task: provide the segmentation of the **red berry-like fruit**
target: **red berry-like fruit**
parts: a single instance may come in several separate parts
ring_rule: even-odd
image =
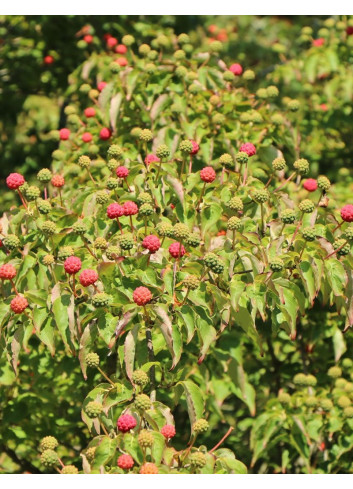
[[[243,70],[242,66],[236,62],[229,67],[229,71],[231,71],[234,75],[239,76],[242,74]]]
[[[352,35],[353,33],[353,26],[348,26],[346,29],[347,36],[348,35]]]
[[[311,192],[315,191],[318,187],[317,181],[314,179],[310,179],[312,178],[305,180],[304,184],[303,182],[303,186],[307,191]]]
[[[29,305],[27,300],[25,297],[18,295],[11,301],[10,306],[12,311],[17,314],[21,314],[28,306]]]
[[[81,273],[79,277],[79,280],[82,286],[86,287],[94,284],[98,279],[98,273],[94,270],[90,269],[86,269],[81,272]]]
[[[320,105],[320,109],[323,111],[328,111],[328,107],[327,104],[323,103],[321,104]]]
[[[118,467],[122,469],[127,470],[131,469],[134,465],[134,461],[131,455],[125,454],[123,454],[118,458],[117,463]]]
[[[160,249],[161,243],[158,237],[154,235],[150,235],[145,237],[142,243],[143,248],[147,249],[151,252],[149,253],[154,253]]]
[[[54,60],[53,56],[49,55],[45,56],[43,60],[45,64],[49,65],[53,63],[54,61]]]
[[[8,188],[13,189],[17,189],[26,182],[24,178],[21,174],[17,173],[12,173],[7,177],[6,182]]]
[[[124,57],[120,57],[115,60],[117,64],[122,67],[127,66],[128,62],[126,58]]]
[[[161,430],[161,434],[167,439],[173,438],[175,436],[176,432],[175,427],[172,425],[164,425]]]
[[[169,251],[170,255],[174,258],[182,257],[185,253],[186,251],[183,245],[180,244],[182,243],[174,242],[169,247]]]
[[[129,174],[129,169],[123,166],[119,166],[116,170],[116,174],[118,178],[126,178]]]
[[[92,43],[93,41],[93,36],[88,34],[89,35],[85,35],[83,38],[84,41],[88,44]]]
[[[111,219],[115,219],[123,216],[124,214],[124,207],[121,205],[117,203],[111,203],[107,208],[107,216]]]
[[[143,306],[152,300],[152,294],[149,289],[143,286],[139,286],[141,287],[136,288],[133,293],[133,300],[136,304],[140,306]]]
[[[101,140],[108,140],[111,136],[111,132],[109,128],[102,128],[100,132],[99,136]]]
[[[100,92],[106,87],[107,83],[108,82],[102,81],[97,84],[97,88]]]
[[[70,130],[66,128],[63,128],[59,130],[59,134],[60,140],[68,140],[70,135]]]
[[[5,279],[12,280],[16,275],[16,271],[15,267],[11,264],[2,264],[4,265],[0,266],[0,279],[5,280]]]
[[[62,187],[65,183],[64,177],[61,175],[57,175],[59,174],[53,176],[51,180],[51,184],[56,187]]]
[[[323,38],[317,38],[319,39],[315,39],[312,41],[312,45],[316,47],[319,47],[323,45],[325,41],[325,39]]]
[[[90,117],[94,117],[96,113],[95,109],[93,107],[89,107],[84,110],[84,112],[85,116],[89,118]]]
[[[138,207],[135,202],[131,201],[127,201],[123,204],[124,214],[126,216],[134,215],[138,213]]]
[[[72,256],[71,256],[67,258],[64,263],[64,267],[65,271],[69,274],[75,274],[81,269],[82,265],[81,261],[78,257]]]
[[[118,44],[118,40],[114,37],[109,37],[107,40],[107,45],[109,48],[113,48],[114,47]]]
[[[346,204],[341,210],[341,215],[342,219],[346,222],[353,222],[353,205],[351,204]]]
[[[152,154],[148,154],[145,158],[144,163],[145,161],[146,166],[148,166],[152,163],[156,162],[160,162],[160,160],[156,155]]]
[[[192,140],[189,141],[192,143],[192,150],[190,154],[192,155],[196,155],[198,152],[200,148],[198,143],[196,141]]]
[[[122,44],[118,44],[115,49],[115,52],[119,54],[125,54],[127,52],[127,48],[126,46]]]
[[[88,143],[92,141],[93,137],[91,133],[87,132],[86,132],[84,133],[83,133],[81,138],[83,142]]]
[[[215,170],[211,167],[204,167],[200,172],[200,178],[205,182],[210,183],[214,181],[216,177],[216,173]]]
[[[127,414],[123,414],[125,415],[122,415],[118,418],[117,423],[118,430],[124,433],[129,431],[135,427],[137,423],[135,418],[131,415]]]
[[[109,33],[105,33],[103,36],[103,39],[106,41],[111,37],[113,36]]]
[[[158,474],[159,472],[157,466],[153,463],[147,462],[141,466],[140,473],[141,474]]]
[[[247,142],[249,143],[246,143],[242,144],[240,148],[240,152],[244,152],[248,154],[249,158],[250,157],[256,154],[256,150],[255,146],[251,143]]]

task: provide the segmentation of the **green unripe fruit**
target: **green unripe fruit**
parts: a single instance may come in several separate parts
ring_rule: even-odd
[[[114,171],[120,164],[115,158],[110,158],[107,163],[107,166],[110,171]]]
[[[50,181],[52,177],[52,173],[49,169],[45,168],[42,168],[37,174],[37,179],[43,183],[46,183]]]
[[[255,189],[253,196],[253,200],[258,203],[264,203],[268,201],[270,197],[269,193],[267,189],[257,189],[256,191]]]
[[[92,89],[91,88],[89,84],[82,84],[79,89],[80,92],[85,94],[90,93],[88,92]]]
[[[306,159],[302,158],[297,160],[296,160],[293,165],[296,170],[299,174],[304,175],[308,173],[309,171],[309,163]]]
[[[58,442],[56,438],[52,436],[47,436],[43,438],[40,443],[40,451],[42,452],[46,450],[55,450],[58,446]]]
[[[207,420],[202,418],[201,418],[194,423],[192,427],[192,431],[196,434],[204,433],[208,431],[209,427],[209,424]]]
[[[11,251],[16,249],[20,247],[20,242],[19,238],[16,235],[10,234],[3,239],[3,243],[6,248]]]
[[[64,112],[67,115],[71,115],[77,113],[76,107],[68,105],[68,106],[65,107]]]
[[[337,401],[338,406],[342,408],[345,408],[351,405],[351,401],[347,396],[343,395],[342,396],[341,395]]]
[[[293,379],[294,384],[298,386],[306,386],[307,384],[306,375],[302,373],[299,373],[295,375]]]
[[[47,214],[51,211],[52,207],[50,202],[49,200],[37,199],[37,200],[36,204],[38,209],[41,214]]]
[[[81,168],[87,168],[89,167],[91,163],[91,159],[87,156],[85,155],[83,155],[79,157],[78,164]]]
[[[94,460],[95,452],[96,451],[96,447],[91,447],[86,450],[85,455],[88,461],[91,462]]]
[[[119,146],[115,144],[112,144],[108,149],[107,154],[109,158],[118,158],[122,156],[123,152],[122,148]]]
[[[343,235],[346,240],[351,241],[353,240],[353,226],[349,226],[344,232]],[[345,360],[352,361],[349,359],[344,359],[343,362],[347,361]],[[353,366],[353,361],[352,364]]]
[[[88,148],[89,153],[92,155],[97,155],[99,152],[99,146],[95,144],[90,144]]]
[[[102,292],[94,295],[93,294],[92,301],[92,305],[97,308],[100,307],[105,307],[109,304],[111,300],[111,296],[103,292]]]
[[[51,449],[48,449],[44,451],[43,452],[40,458],[41,465],[42,464],[47,467],[51,467],[57,464],[58,462],[58,456],[55,451]]]
[[[178,77],[183,78],[187,75],[188,71],[186,67],[182,66],[178,66],[175,71],[175,73]]]
[[[143,192],[139,194],[137,198],[137,203],[140,205],[147,203],[148,204],[152,204],[153,200],[151,195],[150,194],[146,192]]]
[[[242,225],[241,221],[238,217],[234,216],[230,218],[227,223],[227,229],[230,230],[234,231],[235,230],[240,230],[240,229]]]
[[[285,209],[283,212],[282,210],[281,219],[284,224],[293,224],[296,218],[296,214],[294,210],[290,209]]]
[[[113,190],[117,188],[118,188],[119,184],[119,180],[118,179],[114,177],[109,177],[106,183],[106,186],[108,190]]]
[[[108,202],[109,198],[109,194],[104,190],[100,191],[99,190],[96,194],[96,202],[99,204],[105,204]]]
[[[185,239],[187,239],[190,234],[190,232],[187,225],[186,225],[182,223],[178,223],[174,225],[173,230],[173,235],[175,239],[181,241]]]
[[[310,35],[308,36],[312,35],[313,31],[313,29],[309,26],[304,26],[301,31],[303,35]]]
[[[91,89],[89,92],[89,97],[93,99],[95,99],[99,97],[99,91],[96,89]]]
[[[61,473],[64,474],[78,474],[78,469],[73,465],[68,465],[63,468]]]
[[[87,354],[85,359],[86,361],[87,366],[91,368],[96,368],[99,366],[100,360],[99,355],[96,353],[92,352]]]
[[[220,156],[219,161],[220,164],[226,166],[224,167],[229,167],[234,165],[234,163],[233,159],[231,155],[227,153],[224,153],[224,154]]]
[[[86,405],[85,410],[86,413],[89,418],[93,419],[97,417],[102,413],[103,409],[103,405],[95,401],[91,401]]]
[[[333,246],[334,250],[338,250],[337,253],[337,255],[342,256],[344,256],[350,253],[350,244],[345,242],[347,241],[344,239],[336,239],[333,244]]]
[[[179,149],[182,153],[186,154],[190,154],[192,152],[193,148],[193,146],[190,140],[184,140],[180,143],[179,148]]]
[[[190,233],[188,237],[186,238],[185,242],[190,246],[195,248],[199,246],[201,242],[201,237],[198,235],[194,233]]]
[[[247,153],[245,152],[238,152],[235,157],[237,162],[241,164],[243,164],[247,163],[249,158]]]
[[[205,263],[213,272],[218,274],[223,273],[224,269],[224,266],[220,259],[213,253],[207,253],[204,258]]]
[[[170,42],[167,36],[163,34],[159,35],[158,36],[154,41],[155,41],[154,44],[156,47],[167,47],[170,43]]]
[[[272,272],[279,272],[283,270],[284,266],[283,260],[279,258],[274,258],[269,262],[269,266]]]
[[[230,82],[234,81],[236,77],[235,76],[233,72],[232,74],[232,72],[228,70],[224,72],[223,77],[224,81]]]
[[[108,247],[105,252],[106,255],[109,260],[116,260],[120,255],[120,248],[117,246],[108,246]]]
[[[131,233],[126,233],[124,234],[119,236],[118,239],[120,247],[124,251],[132,249],[134,245],[134,241],[133,237]]]
[[[141,447],[144,448],[152,447],[152,446],[154,442],[154,437],[152,432],[147,430],[141,430],[138,436],[138,442]]]
[[[131,35],[124,35],[122,39],[122,42],[124,45],[129,47],[130,46],[135,42],[135,38]]]
[[[348,358],[344,358],[342,361],[342,364],[343,368],[349,369],[350,368],[353,366],[353,362],[352,359]],[[351,228],[353,234],[353,225]],[[347,231],[349,228],[345,231],[347,232]]]
[[[144,394],[140,394],[136,396],[135,401],[135,406],[138,410],[145,411],[151,408],[152,404],[150,398],[146,395]]]
[[[141,132],[142,134],[142,129],[138,127],[134,127],[131,131],[130,133],[133,137],[138,138],[140,138]]]
[[[286,163],[284,158],[279,157],[275,159],[274,159],[272,163],[273,170],[276,171],[281,171],[285,169],[286,167]]]
[[[313,387],[316,386],[317,382],[317,380],[315,376],[310,374],[306,376],[306,385],[309,386]]]
[[[65,157],[65,153],[61,150],[57,149],[52,152],[52,155],[53,159],[58,160],[56,161],[63,160]]]
[[[279,394],[278,397],[279,402],[284,405],[289,405],[291,402],[291,396],[287,393],[283,392]]]
[[[60,260],[64,260],[69,257],[74,255],[74,249],[70,246],[67,246],[60,248],[58,252],[58,257]]]
[[[308,407],[312,407],[312,408],[316,407],[318,402],[316,397],[312,396],[310,396],[305,399],[305,405]]]
[[[140,45],[138,49],[139,53],[143,55],[144,56],[145,56],[150,52],[151,48],[148,44],[144,44]]]
[[[186,44],[190,42],[190,39],[188,35],[184,33],[183,33],[179,35],[177,39],[180,44]]]
[[[156,150],[156,156],[161,159],[165,159],[169,157],[170,156],[170,152],[169,148],[165,145],[164,144],[159,146],[158,146]]]
[[[304,239],[307,241],[311,242],[315,240],[316,238],[316,232],[314,228],[309,228],[309,227],[308,228],[304,228],[301,232]]]
[[[75,234],[79,235],[83,235],[87,230],[87,225],[81,220],[75,222],[72,227],[72,232]]]
[[[231,198],[227,205],[231,210],[238,211],[242,211],[243,209],[243,203],[241,199],[239,197],[235,196]]]
[[[152,215],[154,212],[154,208],[148,203],[143,203],[139,209],[139,215],[145,217]]]
[[[212,104],[210,105],[216,106],[221,102],[221,98],[217,95],[212,95],[209,100],[209,102]]]
[[[102,250],[105,250],[108,246],[108,244],[105,238],[101,237],[97,237],[94,242],[93,244],[94,248]]]
[[[331,183],[329,179],[325,176],[319,176],[317,180],[318,188],[319,188],[325,192],[328,191],[331,185]]]
[[[28,201],[33,201],[37,199],[40,195],[40,189],[36,186],[29,186],[25,191],[25,196]]]
[[[332,378],[336,378],[341,377],[342,373],[342,372],[341,368],[337,366],[332,366],[328,371],[328,376]]]
[[[147,373],[142,370],[135,370],[132,375],[132,379],[133,383],[141,387],[145,387],[148,384],[149,380]]]
[[[300,201],[298,208],[299,206],[300,211],[304,212],[305,213],[310,213],[314,211],[315,207],[314,203],[310,200],[308,199],[304,199],[301,203]]]
[[[350,406],[345,408],[344,409],[343,413],[345,418],[353,418],[353,407]]]
[[[145,72],[151,75],[155,73],[157,69],[156,65],[153,63],[147,63],[144,68]]]
[[[78,115],[76,114],[70,114],[67,119],[68,124],[72,126],[79,126],[80,122],[80,119]]]
[[[56,142],[60,141],[60,134],[58,130],[51,130],[49,134],[49,138],[53,141],[58,141]]]
[[[146,142],[150,142],[153,138],[153,134],[151,130],[147,129],[142,129],[139,135],[139,139]]]
[[[277,87],[273,85],[272,85],[268,87],[267,88],[267,96],[271,98],[277,97],[279,95],[279,91]]]
[[[210,43],[210,48],[211,52],[216,53],[218,53],[222,51],[223,49],[223,45],[220,41],[216,40]]]
[[[216,114],[212,117],[212,122],[217,125],[222,125],[224,124],[226,119],[224,115],[220,113]]]
[[[159,222],[156,227],[156,231],[159,236],[164,237],[172,237],[173,235],[173,226],[168,222]]]
[[[343,21],[339,21],[336,23],[336,27],[338,31],[342,31],[346,29],[346,23]]]
[[[277,113],[276,113],[271,116],[271,122],[275,125],[279,126],[284,124],[284,118],[281,114]]]
[[[200,282],[199,278],[194,275],[188,275],[183,281],[183,283],[187,289],[194,290],[195,290],[199,287],[200,283]]]
[[[57,228],[54,222],[48,220],[43,223],[41,227],[42,232],[47,235],[50,236],[54,235],[57,231]]]
[[[256,92],[256,96],[261,99],[266,99],[268,97],[268,93],[266,88],[259,88]]]
[[[349,393],[352,393],[353,391],[353,383],[351,382],[347,382],[344,388],[345,391]]]
[[[337,378],[335,382],[335,387],[342,390],[343,389],[344,389],[347,383],[347,380],[343,378]]]
[[[176,60],[184,60],[186,58],[186,54],[184,50],[180,49],[176,51],[175,51],[173,55]]]
[[[287,106],[290,111],[295,112],[299,110],[300,106],[300,102],[298,100],[294,99],[288,102]]]
[[[203,468],[206,464],[206,455],[201,452],[196,452],[192,454],[191,454],[189,458],[190,464],[196,468]]]
[[[325,411],[327,412],[331,410],[333,408],[333,404],[331,400],[329,399],[321,399],[319,403],[321,408]]]
[[[154,50],[152,50],[148,53],[147,57],[152,61],[156,60],[158,56],[158,51]]]
[[[54,263],[55,261],[54,255],[48,254],[42,258],[42,263],[46,266],[48,266]]]
[[[245,70],[243,74],[243,76],[244,80],[249,81],[254,80],[255,78],[255,74],[253,70]]]

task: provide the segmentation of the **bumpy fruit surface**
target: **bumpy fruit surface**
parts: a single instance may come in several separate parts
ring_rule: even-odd
[[[154,212],[154,210],[151,204],[147,203],[143,203],[139,209],[139,214],[144,217],[152,215]]]
[[[141,430],[138,436],[138,442],[141,447],[146,448],[150,447],[153,445],[154,441],[154,437],[152,432],[147,430]]]
[[[188,226],[182,223],[178,223],[174,225],[173,230],[173,234],[174,238],[180,241],[184,240],[184,239],[188,238],[189,234],[190,234]]]
[[[272,166],[275,171],[281,171],[285,169],[286,167],[286,163],[284,158],[279,157],[275,159],[274,159],[272,163]]]
[[[120,255],[120,250],[119,246],[117,246],[111,245],[110,247],[109,245],[105,252],[108,259],[111,260],[116,260]]]
[[[156,156],[161,159],[165,159],[169,157],[170,156],[170,152],[169,147],[163,144],[159,146],[158,146],[156,150]]]
[[[15,267],[11,264],[4,264],[0,266],[0,279],[5,280],[5,279],[10,280],[12,280],[16,275],[16,271]]]
[[[230,218],[227,223],[227,229],[230,230],[238,230],[240,229],[242,225],[241,221],[238,217],[234,216]]]
[[[344,409],[343,413],[346,418],[353,418],[353,407],[350,406],[345,408]]]
[[[144,203],[152,204],[153,200],[152,201],[152,197],[149,193],[145,192],[142,192],[138,195],[137,200],[139,205],[146,204]]]
[[[51,449],[47,449],[41,454],[40,461],[43,465],[47,467],[51,467],[57,464],[58,462],[58,456],[55,451]]]
[[[251,143],[247,142],[249,143],[246,143],[242,144],[239,150],[240,152],[244,152],[250,157],[256,154],[256,150],[255,146]]]
[[[195,290],[199,287],[200,283],[200,282],[199,278],[194,275],[188,275],[183,281],[183,285],[184,283],[185,287],[191,290]]]
[[[145,237],[142,243],[142,247],[149,250],[152,254],[158,251],[161,245],[160,241],[158,237],[154,235],[149,235]]]
[[[345,239],[336,239],[333,244],[333,245],[334,250],[337,250],[337,255],[342,256],[348,255],[350,251],[350,247],[349,243],[347,243]]]
[[[179,149],[182,153],[186,154],[190,154],[192,152],[193,148],[193,146],[190,140],[184,140],[180,143],[179,148]]]
[[[55,261],[54,255],[48,254],[42,258],[42,263],[47,266],[52,265]]]
[[[6,182],[8,188],[15,190],[17,189],[25,183],[25,179],[24,178],[21,174],[17,173],[12,173],[7,177]]]
[[[147,288],[143,286],[139,286],[141,287],[136,288],[133,293],[133,300],[137,305],[142,306],[146,305],[147,303],[151,301],[152,297],[152,295],[151,291]]]
[[[117,463],[118,467],[122,469],[127,470],[131,469],[134,465],[134,461],[131,455],[125,454],[123,454],[118,458]]]
[[[304,199],[304,200],[300,202],[298,208],[299,206],[300,211],[301,211],[305,213],[309,213],[313,212],[315,208],[315,204],[310,200],[308,199]]]
[[[186,252],[185,248],[184,247],[181,243],[177,242],[173,242],[169,247],[169,251],[170,255],[174,258],[183,257]]]
[[[49,236],[51,236],[57,232],[57,228],[55,223],[49,220],[47,221],[46,221],[42,224],[41,229],[43,233]]]
[[[289,405],[291,402],[291,396],[287,393],[283,392],[279,394],[278,397],[279,402],[284,405]]]
[[[103,292],[101,292],[92,296],[92,305],[97,308],[100,307],[105,307],[109,304],[111,300],[111,296]]]
[[[349,241],[352,241],[353,239],[353,226],[349,226],[344,232],[343,234],[345,239]],[[346,360],[348,359],[343,359]]]
[[[41,199],[37,199],[36,205],[40,213],[45,215],[48,214],[49,214],[52,209],[52,207],[50,202],[47,198],[47,200]]]
[[[173,236],[173,226],[168,222],[159,222],[156,227],[156,233],[163,237],[169,237]]]
[[[87,354],[85,359],[86,361],[87,366],[91,368],[96,368],[99,366],[100,360],[99,355],[96,353],[92,352]]]
[[[81,273],[79,277],[79,280],[82,286],[86,287],[94,284],[98,279],[98,273],[94,270],[90,269],[86,269],[81,272]]]
[[[73,465],[68,465],[63,468],[61,473],[64,474],[78,474],[78,468]]]
[[[201,418],[194,423],[192,429],[194,433],[198,434],[202,433],[207,432],[209,428],[209,424],[208,421],[202,418]]]
[[[145,387],[148,384],[149,380],[147,373],[142,370],[135,370],[132,375],[132,379],[133,383],[141,387]]]
[[[120,248],[125,251],[132,249],[134,245],[134,241],[133,237],[131,233],[126,233],[122,235],[120,235],[118,239]]]
[[[139,474],[157,474],[159,473],[158,468],[155,464],[151,463],[146,463],[141,466]]]
[[[207,253],[204,258],[205,263],[214,273],[218,274],[223,273],[224,269],[224,265],[223,264],[219,257],[218,257],[213,253]]]
[[[201,242],[201,238],[198,234],[194,233],[190,233],[188,237],[187,237],[185,241],[189,246],[194,247],[194,248],[199,246]]]
[[[123,216],[124,214],[124,207],[121,205],[117,203],[111,203],[107,208],[107,216],[111,219],[115,219]]]
[[[351,204],[347,204],[342,208],[340,212],[342,217],[343,221],[348,222],[353,222],[353,205]]]
[[[329,189],[331,185],[331,183],[329,179],[325,176],[319,176],[317,180],[318,187],[325,192],[327,192]]]
[[[108,244],[104,237],[97,237],[94,242],[93,244],[94,248],[102,250],[105,250],[108,246]]]
[[[140,394],[136,396],[135,400],[135,404],[136,408],[142,411],[144,411],[150,409],[151,405],[151,403],[150,399],[147,395],[143,394]]]
[[[216,173],[214,169],[211,167],[210,166],[203,168],[200,172],[200,176],[201,180],[207,183],[210,183],[214,181],[216,177]]]
[[[118,178],[127,178],[127,177],[129,174],[129,169],[124,166],[118,166],[120,167],[116,168],[116,174]]]
[[[20,242],[19,238],[15,235],[11,234],[9,234],[2,240],[4,246],[11,251],[16,249],[20,247]]]
[[[54,187],[58,187],[59,188],[64,186],[65,182],[65,180],[63,176],[58,174],[57,175],[53,175],[52,180],[51,178],[51,183]]]
[[[267,189],[258,189],[254,191],[253,196],[253,200],[258,203],[264,203],[268,201],[270,197],[270,195]]]
[[[227,205],[231,210],[238,211],[242,211],[243,209],[243,203],[240,197],[235,196],[231,198]]]
[[[40,451],[42,452],[49,449],[51,450],[55,450],[57,448],[58,444],[58,442],[56,438],[52,436],[47,436],[43,438],[40,443]]]
[[[73,256],[69,256],[65,261],[64,264],[64,268],[67,274],[75,274],[81,269],[82,265],[82,264],[81,260],[77,257]]]
[[[172,438],[176,435],[176,431],[174,426],[172,425],[164,425],[161,429],[160,431],[163,436],[167,439],[171,439]]]
[[[203,468],[206,464],[206,455],[201,452],[196,452],[192,454],[191,454],[189,458],[190,462],[191,465],[197,468]]]
[[[323,410],[328,412],[329,411],[333,408],[333,404],[331,400],[329,399],[321,399],[319,405],[320,403],[320,406]]]
[[[139,210],[137,205],[135,202],[131,201],[126,201],[123,205],[123,209],[125,217],[126,216],[134,215],[138,214]]]
[[[89,418],[95,418],[99,416],[103,410],[103,408],[102,404],[99,403],[94,401],[91,401],[86,405],[85,410]]]
[[[295,161],[293,165],[296,170],[300,175],[304,175],[308,173],[309,171],[309,162],[305,159],[299,159]]]
[[[96,447],[91,447],[86,450],[85,455],[88,461],[91,462],[94,460],[95,452],[96,451]]]
[[[18,295],[14,298],[13,298],[10,304],[10,307],[12,311],[16,314],[21,314],[28,306],[29,305],[27,300],[25,297]]]
[[[316,232],[314,228],[309,228],[303,228],[301,232],[305,240],[310,242],[315,240],[316,238]]]
[[[315,191],[318,187],[318,184],[316,180],[311,178],[304,181],[303,186],[307,191],[311,192]]]
[[[50,181],[52,177],[52,172],[49,170],[51,169],[43,168],[37,174],[37,179],[40,181],[44,183],[46,183]]]
[[[233,165],[234,165],[233,157],[229,154],[228,153],[224,153],[219,159],[219,163],[224,166],[229,167]]]
[[[270,269],[274,272],[278,272],[282,270],[284,266],[283,260],[282,260],[279,258],[274,258],[269,261],[269,265]]]
[[[137,423],[136,419],[131,415],[127,414],[123,414],[125,415],[122,415],[118,418],[117,423],[118,430],[124,433],[129,431],[135,427]]]
[[[343,395],[342,396],[341,395],[337,401],[338,406],[341,408],[345,408],[351,405],[351,401],[348,396]]]
[[[341,377],[342,373],[342,372],[341,368],[337,366],[332,366],[328,371],[328,376],[332,378],[336,378]]]
[[[307,386],[306,375],[302,373],[299,373],[295,375],[293,381],[295,385],[302,386]]]
[[[83,235],[87,230],[87,225],[81,220],[75,222],[72,227],[72,232],[75,234],[79,235]]]

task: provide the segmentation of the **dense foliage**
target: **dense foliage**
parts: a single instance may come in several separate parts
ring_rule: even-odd
[[[253,51],[251,31],[240,40],[235,24],[244,29],[249,19],[221,19],[222,27],[208,25],[208,35],[200,28],[178,35],[169,27],[129,20],[132,31],[122,37],[112,29],[102,42],[95,38],[78,41],[87,58],[71,72],[59,131],[47,126],[45,145],[52,145],[52,160],[33,177],[13,172],[5,178],[13,206],[1,218],[0,276],[3,301],[0,305],[1,338],[0,383],[1,398],[0,465],[2,472],[119,473],[323,473],[352,472],[350,460],[353,446],[353,391],[351,327],[353,323],[352,258],[353,225],[352,182],[349,169],[352,79],[350,51],[353,30],[350,19],[315,19],[318,25],[286,31],[286,22],[270,18],[253,19],[254,26],[268,25],[257,41],[264,53]],[[242,51],[229,58],[238,38]]]

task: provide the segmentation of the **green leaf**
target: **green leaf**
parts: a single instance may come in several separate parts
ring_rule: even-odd
[[[161,306],[156,306],[154,309],[161,320],[159,327],[162,333],[173,360],[171,370],[176,366],[180,359],[182,351],[182,338],[177,323],[173,326],[171,321],[166,310]]]
[[[177,384],[177,387],[181,386],[184,392],[186,399],[191,426],[199,419],[203,417],[204,408],[204,404],[203,395],[201,390],[196,384],[191,381],[182,381]]]
[[[140,328],[140,324],[136,324],[132,330],[127,334],[124,345],[124,359],[127,377],[132,381],[132,376],[134,369],[135,354],[136,346],[136,342],[138,334]]]
[[[108,464],[115,454],[117,446],[117,438],[112,438],[105,436],[97,447],[95,453],[94,460],[92,464],[92,469],[98,470]]]
[[[332,289],[333,294],[336,296],[342,296],[344,292],[348,280],[346,272],[341,262],[335,258],[330,258],[332,259],[325,260],[325,269],[328,280]]]

